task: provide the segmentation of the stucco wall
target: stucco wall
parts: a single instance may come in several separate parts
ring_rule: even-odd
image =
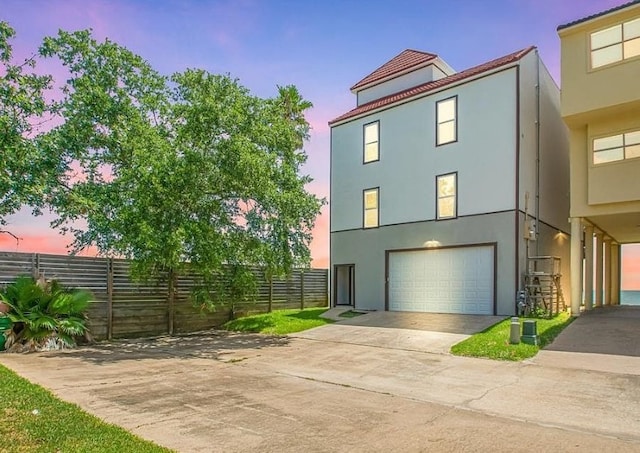
[[[609,106],[623,104],[640,101],[640,91],[638,83],[638,74],[640,74],[640,57],[635,57],[631,59],[594,69],[590,69],[590,33],[627,21],[640,17],[640,4],[615,13],[608,15],[593,21],[588,21],[584,23],[559,32],[561,39],[561,66],[563,94],[562,110],[563,116],[569,117]]]
[[[415,86],[434,80],[441,79],[443,75],[441,71],[431,65],[425,67],[397,77],[367,89],[357,92],[357,104],[358,106],[385,96],[391,94],[396,93]]]
[[[606,120],[590,120],[587,124],[579,126],[572,125],[570,132],[571,166],[571,216],[579,216],[586,217],[609,214],[640,212],[640,186],[637,181],[640,173],[640,159],[633,159],[594,165],[592,159],[592,139],[600,136],[613,135],[627,131],[640,129],[640,109],[613,116]]]
[[[424,247],[427,241],[437,241],[443,246],[488,243],[497,243],[497,288],[496,293],[498,314],[509,315],[515,312],[516,273],[515,268],[515,242],[514,233],[515,213],[512,211],[492,214],[473,216],[444,221],[419,222],[402,225],[389,226],[375,229],[346,231],[332,234],[331,241],[331,251],[332,265],[355,264],[355,306],[360,309],[385,310],[385,251],[388,250]],[[330,293],[333,294],[333,281]]]
[[[569,233],[569,144],[568,131],[560,115],[560,95],[559,90],[543,63],[539,59],[537,52],[531,52],[521,60],[520,81],[520,196],[519,209],[524,212],[526,207],[530,216],[535,217],[565,232]],[[536,87],[540,85],[539,102]],[[540,124],[539,137],[537,127],[538,120]],[[535,200],[539,194],[539,203]],[[528,204],[525,198],[528,193]]]
[[[527,242],[524,238],[524,234],[520,234],[519,246],[520,256],[520,289],[524,289],[524,276],[527,270],[527,256],[558,256],[561,260],[561,283],[566,304],[570,307],[570,299],[571,295],[570,288],[570,236],[567,232],[561,231],[541,221],[538,227],[539,233],[535,241],[529,241],[527,251]],[[519,213],[520,225],[524,225],[525,221],[524,213]]]
[[[331,232],[362,228],[362,189],[380,187],[380,225],[386,225],[435,219],[436,215],[436,175],[458,171],[458,215],[462,216],[510,210],[515,208],[516,70],[511,68],[501,72],[406,103],[332,128],[331,139]],[[458,142],[441,146],[435,146],[435,102],[458,95]],[[380,120],[380,161],[363,165],[363,124]]]

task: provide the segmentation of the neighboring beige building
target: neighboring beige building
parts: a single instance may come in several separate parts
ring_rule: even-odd
[[[578,314],[583,300],[586,311],[598,306],[620,303],[620,244],[640,242],[640,1],[635,1],[558,27],[561,44],[561,114],[570,131],[570,179],[572,310],[574,316]]]

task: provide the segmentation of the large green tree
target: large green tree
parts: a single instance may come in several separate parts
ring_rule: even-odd
[[[40,51],[43,56],[59,59],[70,73],[59,108],[61,124],[50,132],[46,145],[64,151],[62,179],[51,199],[59,215],[56,225],[74,233],[74,250],[96,245],[101,254],[122,256],[133,259],[142,275],[179,272],[184,264],[207,276],[230,270],[231,291],[252,287],[253,275],[246,269],[253,265],[265,267],[270,274],[285,274],[295,266],[307,266],[310,259],[309,244],[315,219],[323,202],[304,189],[310,178],[300,173],[307,156],[302,147],[310,129],[303,113],[312,105],[303,99],[294,86],[279,87],[277,96],[266,99],[255,96],[229,76],[214,75],[201,70],[188,70],[165,79],[140,57],[111,41],[97,42],[87,30],[73,33],[61,32],[55,37],[46,39]]]
[[[50,115],[52,107],[46,102],[44,94],[51,84],[51,77],[47,75],[39,75],[32,71],[36,63],[33,57],[27,58],[19,64],[14,62],[11,41],[16,32],[7,23],[0,21],[0,226],[6,225],[6,216],[15,213],[24,203],[33,206],[37,211],[43,206],[47,189],[53,182],[59,169],[57,156],[53,154],[45,154],[41,152],[38,145],[43,139],[40,133]]]

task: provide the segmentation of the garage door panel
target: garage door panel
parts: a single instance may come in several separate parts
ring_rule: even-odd
[[[396,311],[412,311],[481,314],[493,314],[494,296],[494,275],[494,245],[432,250],[400,251],[390,253],[388,274],[389,280],[389,309]]]

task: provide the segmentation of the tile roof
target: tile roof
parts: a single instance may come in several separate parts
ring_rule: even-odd
[[[420,65],[436,58],[437,55],[425,52],[418,51],[410,49],[406,49],[391,60],[381,66],[351,87],[351,90],[356,89],[404,71],[412,67]]]
[[[558,26],[557,29],[558,31],[599,17],[637,4],[640,4],[640,0],[634,0],[623,4],[609,9],[574,21]]]
[[[424,94],[437,89],[500,67],[511,63],[517,61],[530,52],[535,49],[535,45],[526,48],[499,58],[440,79],[422,84],[384,97],[359,106],[356,108],[330,121],[328,125],[331,125],[356,116],[402,101],[406,100],[418,95]]]

